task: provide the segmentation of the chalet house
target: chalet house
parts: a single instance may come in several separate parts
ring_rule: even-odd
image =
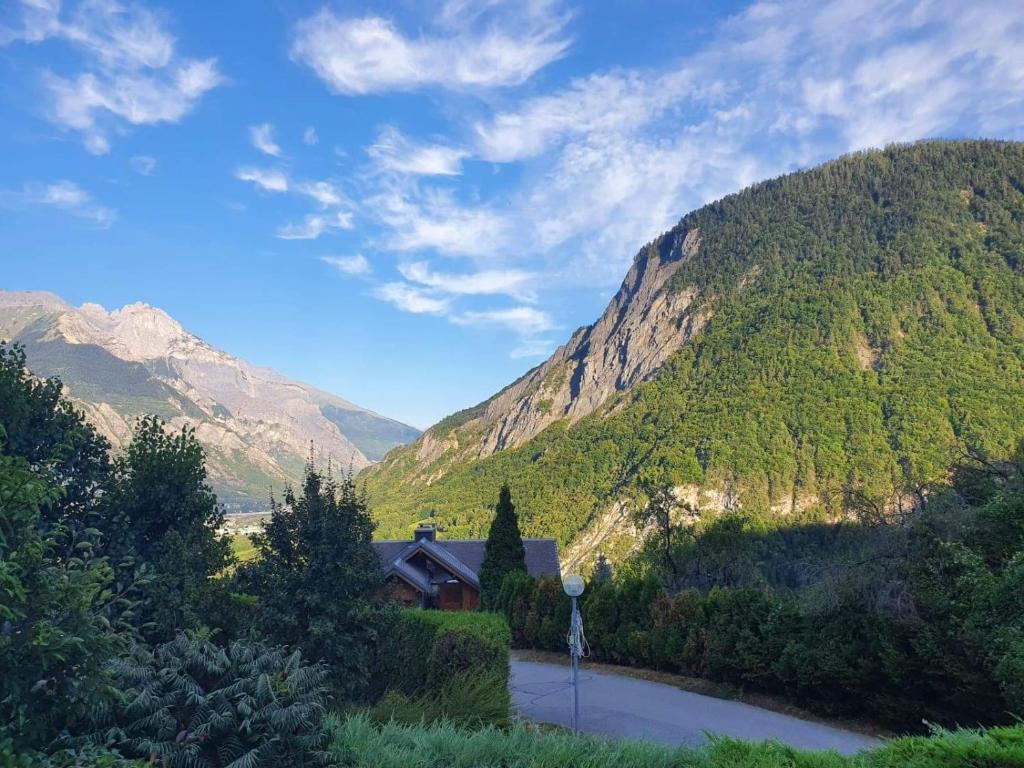
[[[485,554],[485,540],[437,540],[434,526],[420,526],[415,531],[413,540],[379,541],[373,543],[380,559],[386,588],[393,598],[405,605],[446,610],[476,610],[479,604],[480,586],[478,576]],[[560,576],[557,545],[554,539],[524,539],[527,570],[530,576]]]

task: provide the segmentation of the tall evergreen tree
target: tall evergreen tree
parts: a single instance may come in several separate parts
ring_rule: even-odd
[[[613,573],[611,565],[604,553],[599,553],[596,559],[595,565],[591,575],[591,581],[594,583],[606,583],[612,581]]]
[[[300,496],[287,489],[283,505],[273,502],[271,516],[263,534],[253,538],[262,556],[243,569],[242,580],[261,599],[260,627],[273,641],[301,649],[308,658],[328,662],[335,691],[347,699],[360,697],[369,681],[371,656],[377,635],[379,612],[375,594],[380,585],[380,563],[371,543],[374,527],[365,497],[355,485],[350,472],[340,482],[317,471],[310,460]]]
[[[503,581],[508,574],[514,571],[526,572],[525,551],[515,508],[512,502],[510,489],[507,484],[501,488],[494,518],[490,527],[485,549],[485,557],[480,569],[481,599],[483,607],[492,608],[496,605]]]

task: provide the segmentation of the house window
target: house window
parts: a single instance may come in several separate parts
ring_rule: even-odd
[[[462,583],[453,579],[445,582],[440,585],[438,600],[438,607],[442,610],[461,610],[463,606],[463,587]]]

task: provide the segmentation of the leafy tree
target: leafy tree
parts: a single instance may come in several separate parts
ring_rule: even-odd
[[[150,566],[153,572],[139,619],[148,638],[157,641],[171,637],[182,628],[196,627],[215,619],[211,614],[219,586],[211,579],[231,563],[230,538],[217,532],[224,521],[224,514],[207,482],[203,450],[191,428],[186,426],[176,433],[169,433],[160,418],[153,416],[139,420],[127,451],[115,461],[113,486],[106,502],[109,515],[123,531],[124,555],[133,555]]]
[[[273,641],[303,650],[308,658],[326,661],[330,669],[331,681],[336,691],[347,698],[359,697],[365,691],[372,671],[370,665],[381,617],[375,596],[380,586],[380,563],[372,544],[373,525],[365,497],[357,488],[350,474],[338,481],[317,471],[310,460],[300,496],[288,488],[282,505],[275,501],[263,533],[253,537],[261,557],[242,567],[241,580],[261,600],[257,628]]]
[[[116,693],[105,670],[108,661],[127,647],[129,636],[121,616],[130,606],[114,586],[112,568],[94,552],[98,533],[88,528],[76,535],[44,520],[44,510],[61,500],[61,489],[39,476],[23,458],[2,455],[0,450],[0,742],[8,737],[18,749],[43,749],[64,729],[73,727],[111,702]],[[68,558],[63,553],[68,547],[74,553]],[[3,444],[3,431],[0,427],[0,448]]]
[[[109,538],[112,532],[97,513],[101,489],[106,485],[110,475],[109,445],[62,394],[63,387],[59,379],[40,379],[33,377],[27,367],[23,348],[0,341],[0,425],[7,431],[0,450],[5,455],[22,457],[33,471],[45,474],[53,485],[62,492],[41,509],[41,520],[48,525],[60,525],[72,538],[86,527],[97,527]]]
[[[118,725],[98,735],[100,739],[116,745],[124,754],[155,760],[167,768],[297,768],[324,764],[325,733],[321,724],[327,705],[326,668],[304,662],[300,653],[246,641],[236,641],[224,648],[213,644],[204,633],[190,636],[183,633],[150,651],[138,646],[132,655],[113,664],[116,679],[124,692],[124,706],[117,712]]]
[[[525,551],[518,523],[518,518],[511,497],[511,491],[507,485],[503,485],[500,490],[498,503],[495,508],[495,515],[491,523],[485,546],[485,556],[480,569],[479,576],[481,587],[481,602],[483,607],[492,608],[496,606],[503,581],[508,574],[514,571],[526,572]]]

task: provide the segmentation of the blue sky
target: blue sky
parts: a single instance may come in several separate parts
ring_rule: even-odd
[[[638,249],[690,209],[760,179],[807,166],[851,150],[934,136],[1024,138],[1024,3],[858,0],[780,3],[450,0],[446,2],[129,2],[13,0],[0,13],[0,289],[47,289],[76,304],[92,300],[110,308],[137,301],[159,306],[216,346],[420,427],[488,396],[540,361],[576,328],[597,318]]]

